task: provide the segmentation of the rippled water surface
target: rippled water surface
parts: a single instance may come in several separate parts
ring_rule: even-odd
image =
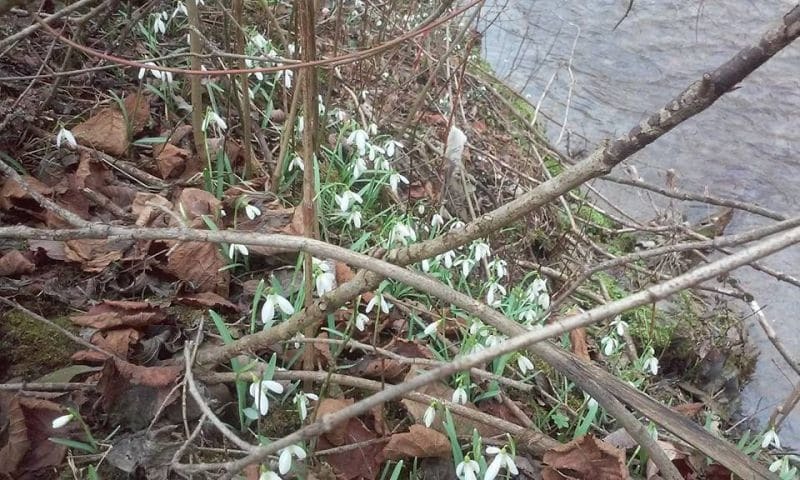
[[[484,54],[498,73],[536,102],[543,96],[542,111],[561,122],[566,117],[567,130],[563,136],[559,125],[547,125],[553,141],[561,136],[561,150],[591,150],[599,140],[625,132],[696,79],[749,44],[794,5],[795,1],[756,0],[636,0],[629,16],[616,30],[612,29],[625,10],[627,0],[560,1],[556,0],[510,0],[494,2],[485,12],[485,23],[489,25],[483,41]],[[663,185],[666,169],[676,169],[681,189],[734,197],[794,216],[800,213],[800,42],[795,42],[746,79],[739,89],[722,97],[714,106],[669,133],[628,161],[646,181]],[[752,292],[795,359],[800,356],[800,290],[749,269],[740,269],[736,275]],[[761,352],[754,378],[744,390],[743,413],[765,419],[799,380],[753,323],[750,330]],[[644,220],[655,216],[649,200],[634,191],[600,181],[596,185],[613,201]],[[800,248],[794,247],[763,262],[776,269],[800,278]],[[800,449],[800,409],[794,411],[780,433],[784,442]],[[766,220],[738,212],[727,232],[734,233],[763,224]],[[702,205],[682,205],[689,219],[706,216],[712,210]],[[668,200],[656,198],[658,205],[665,206]]]

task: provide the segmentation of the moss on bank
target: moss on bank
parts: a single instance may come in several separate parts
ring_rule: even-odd
[[[0,328],[0,378],[5,379],[22,378],[26,380],[32,380],[53,370],[70,363],[70,356],[78,349],[72,341],[46,325],[17,310],[12,310],[4,313]],[[49,318],[56,324],[67,329],[73,328],[68,316],[58,316]]]

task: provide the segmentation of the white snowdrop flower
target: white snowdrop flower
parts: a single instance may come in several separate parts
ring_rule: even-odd
[[[162,34],[162,35],[166,33],[166,23],[165,23],[161,13],[156,14],[153,24],[153,30],[155,34]]]
[[[454,265],[460,266],[462,275],[464,278],[468,277],[477,262],[471,258],[465,257],[455,261]]]
[[[261,320],[265,327],[265,329],[271,326],[275,317],[276,307],[285,314],[290,315],[294,313],[295,311],[293,306],[287,299],[280,295],[272,293],[267,295],[261,310]]]
[[[221,217],[225,217],[227,214],[225,210],[224,209],[220,209],[220,215]]]
[[[301,171],[304,171],[304,164],[303,160],[299,155],[295,155],[289,165],[288,170],[291,171],[295,168],[297,168]]]
[[[421,268],[423,272],[428,273],[430,270],[430,260],[428,259],[423,259],[421,262]]]
[[[358,156],[353,164],[353,180],[357,180],[363,173],[367,171],[368,167],[365,158],[361,156]]]
[[[336,283],[335,268],[331,262],[312,258],[317,295],[321,296],[332,290],[336,287]]]
[[[453,403],[465,405],[468,401],[468,394],[463,386],[460,386],[454,390],[451,399]]]
[[[393,157],[397,149],[402,148],[403,144],[392,139],[389,139],[384,145],[384,150],[387,157]]]
[[[55,140],[57,149],[62,147],[62,143],[66,146],[70,148],[77,148],[77,142],[73,134],[69,129],[61,128],[58,133]]]
[[[437,228],[443,226],[445,222],[443,218],[440,214],[437,213],[432,216],[431,221],[431,225],[433,228]]]
[[[532,362],[529,358],[524,355],[519,354],[521,355],[517,355],[517,365],[523,375],[525,375],[529,370],[534,371],[534,366]]]
[[[179,1],[170,18],[171,19],[175,18],[179,13],[185,15],[183,16],[188,16],[188,11],[185,5],[182,1]]]
[[[264,50],[268,47],[269,43],[264,36],[260,33],[256,33],[249,39],[254,47],[260,50]]]
[[[526,308],[528,309],[523,310],[519,315],[522,320],[526,323],[530,323],[534,321],[540,315],[535,309],[531,308]]]
[[[263,416],[267,414],[269,410],[269,398],[267,394],[269,391],[279,394],[283,393],[283,387],[280,383],[270,380],[263,380],[261,381],[252,383],[249,388],[249,393],[254,399],[253,408],[259,411],[259,413]]]
[[[251,220],[253,220],[257,217],[261,215],[261,210],[257,207],[253,205],[249,204],[246,204],[245,209],[245,213],[247,217]]]
[[[347,190],[340,195],[338,194],[335,195],[335,200],[339,207],[341,212],[346,212],[352,204],[358,203],[359,204],[363,203],[362,197],[357,193]]]
[[[207,131],[208,127],[212,125],[219,130],[223,131],[227,129],[227,125],[225,121],[217,112],[208,107],[206,115],[202,124],[202,130]]]
[[[320,400],[316,394],[310,393],[298,392],[295,396],[293,401],[297,407],[298,411],[301,421],[303,421],[307,418],[308,410],[308,406],[309,400],[316,401]]]
[[[304,117],[302,116],[298,116],[296,130],[298,134],[302,134],[304,130]]]
[[[228,255],[230,258],[234,258],[235,253],[238,251],[241,255],[245,256],[249,256],[249,249],[244,245],[240,244],[230,243],[228,251]]]
[[[624,335],[628,328],[628,324],[619,316],[616,316],[610,324],[615,327],[615,332],[616,330],[617,335],[622,336]]]
[[[75,416],[72,414],[66,414],[68,415],[59,416],[53,420],[51,425],[53,429],[58,429],[63,427],[69,423]]]
[[[644,362],[642,367],[645,372],[649,372],[653,375],[657,375],[659,370],[659,362],[657,358],[653,356],[651,356]]]
[[[321,95],[318,95],[318,114],[319,116],[323,116],[327,110],[326,106],[324,105],[323,100]]]
[[[267,470],[261,473],[259,477],[259,480],[282,480],[280,476],[274,472]]]
[[[472,245],[473,254],[473,258],[477,263],[484,258],[488,257],[490,253],[490,247],[487,243],[481,242],[474,242]]]
[[[493,446],[488,446],[485,452],[490,455],[496,455],[487,468],[484,478],[484,480],[494,480],[497,476],[501,469],[506,469],[510,475],[518,475],[519,472],[512,457],[507,453],[505,447],[501,449]]]
[[[376,305],[380,305],[380,309],[384,314],[388,314],[393,305],[386,300],[382,294],[375,294],[372,298],[368,303],[365,309],[365,313],[370,313]]]
[[[286,89],[291,89],[293,81],[293,71],[288,69],[286,70],[281,70],[277,75],[278,77],[283,79],[283,84]]]
[[[164,71],[166,72],[162,72],[162,79],[165,83],[169,84],[173,83],[173,76],[172,72]]]
[[[771,429],[764,433],[761,444],[762,449],[766,449],[772,445],[777,449],[781,449],[781,445],[780,440],[778,435],[772,427]]]
[[[351,224],[356,228],[361,228],[362,222],[362,216],[360,211],[352,211],[347,214],[346,221]]]
[[[261,82],[264,78],[263,72],[258,71],[251,74],[256,77],[257,81]],[[245,60],[246,66],[247,68],[251,69],[256,67],[256,65],[250,60]],[[251,88],[250,90],[250,98],[253,99],[255,98],[255,94]]]
[[[453,230],[457,230],[462,228],[466,225],[463,221],[457,220],[451,224],[450,228],[451,232]]]
[[[388,159],[384,158],[383,158],[377,163],[375,163],[376,167],[376,169],[387,172],[392,172],[393,170],[391,164]]]
[[[292,445],[280,450],[279,461],[279,471],[281,475],[284,475],[290,471],[292,464],[292,458],[295,457],[301,460],[306,458],[306,452],[300,447],[296,445]]]
[[[468,331],[469,334],[473,336],[477,335],[477,334],[483,330],[483,326],[482,322],[478,320],[474,320],[470,325]]]
[[[779,458],[770,464],[769,469],[771,472],[776,473],[782,468],[783,460],[784,462],[783,458]],[[788,457],[783,457],[786,458]]]
[[[477,475],[480,471],[480,467],[478,463],[470,458],[469,455],[466,455],[463,461],[459,463],[456,467],[456,473],[459,480],[477,480]]]
[[[550,298],[549,293],[545,292],[541,294],[540,294],[537,302],[541,309],[546,310],[550,309]]]
[[[491,268],[493,268],[498,279],[504,278],[507,274],[507,261],[500,259],[496,259],[489,264]]]
[[[406,240],[415,241],[417,240],[415,230],[403,223],[399,222],[394,225],[392,230],[391,237],[392,241],[397,240],[407,244]]]
[[[349,116],[347,112],[341,109],[336,109],[333,113],[334,118],[338,121],[343,122],[349,118]]]
[[[498,335],[492,334],[488,334],[484,340],[485,346],[490,348],[499,345],[505,341],[505,337]]]
[[[527,300],[531,302],[537,302],[539,297],[542,292],[547,293],[546,281],[540,278],[536,278],[527,289]]]
[[[364,331],[366,327],[370,320],[370,318],[366,315],[362,313],[358,313],[355,319],[355,327],[360,331]]]
[[[355,145],[357,149],[359,156],[363,157],[367,152],[367,147],[369,138],[369,134],[365,130],[361,129],[357,129],[350,133],[350,134],[346,140],[347,145]]]
[[[426,427],[430,428],[436,415],[436,406],[435,402],[430,404],[424,413],[423,417],[423,421]]]
[[[436,256],[436,259],[444,264],[445,267],[449,270],[453,266],[456,255],[454,251],[451,250]]]
[[[507,294],[505,287],[498,282],[492,282],[488,289],[486,300],[487,304],[493,307],[499,307],[501,304],[501,298]]]
[[[368,157],[370,161],[375,161],[375,160],[380,153],[382,155],[386,152],[381,148],[371,144],[367,144],[368,152]]]
[[[426,326],[426,327],[423,331],[423,335],[426,336],[433,336],[437,333],[440,321],[436,321]]]
[[[378,131],[378,126],[374,123],[370,123],[368,127],[368,132],[372,135],[377,135]],[[364,91],[363,94],[366,100],[367,91]]]
[[[608,356],[612,355],[618,346],[618,342],[616,338],[608,336],[604,336],[606,337],[601,338],[601,347],[602,345],[604,355]]]
[[[410,181],[406,177],[401,174],[397,172],[393,172],[389,177],[389,183],[392,190],[395,194],[398,194],[398,187],[400,183],[408,185]]]

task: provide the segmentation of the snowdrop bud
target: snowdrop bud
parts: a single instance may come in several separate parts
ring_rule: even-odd
[[[73,413],[67,415],[59,416],[53,420],[51,425],[53,429],[58,429],[63,427],[69,423],[74,417]]]
[[[423,417],[423,421],[426,427],[430,428],[436,415],[436,411],[435,404],[430,404],[424,413]]]

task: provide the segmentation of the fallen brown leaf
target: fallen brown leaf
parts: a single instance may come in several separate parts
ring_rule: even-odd
[[[18,182],[7,178],[0,189],[0,209],[9,210],[15,207],[20,208],[24,208],[36,210],[40,210],[38,203],[31,199]],[[32,190],[43,195],[49,195],[53,193],[52,189],[37,179],[26,175],[21,178]]]
[[[141,192],[137,192],[133,200],[131,208],[133,214],[136,218],[136,225],[140,227],[150,226],[153,227],[164,227],[170,225],[165,213],[173,210],[173,204],[169,200],[162,196],[157,194]]]
[[[192,307],[211,308],[220,311],[238,312],[239,308],[228,300],[213,292],[199,292],[194,294],[184,295],[177,298],[178,302]]]
[[[587,341],[587,336],[585,328],[580,327],[572,330],[569,333],[572,352],[579,358],[588,362],[591,362]]]
[[[67,260],[79,263],[82,269],[87,272],[100,272],[107,268],[110,264],[121,259],[124,253],[120,250],[107,239],[76,239],[74,240],[66,240],[64,243],[65,256]]]
[[[62,436],[68,434],[69,430],[53,429],[52,422],[55,418],[64,414],[63,408],[57,404],[47,400],[25,397],[21,397],[19,401],[25,417],[25,423],[30,444],[30,448],[18,469],[27,472],[37,472],[52,468],[60,465],[66,452],[66,447],[50,441],[49,438]],[[25,476],[21,474],[18,478]]]
[[[221,202],[210,193],[204,190],[195,188],[184,188],[175,203],[178,210],[191,222],[196,220],[195,224],[197,228],[205,228],[205,224],[200,217],[207,216],[217,219],[221,206]]]
[[[449,457],[451,454],[451,448],[449,440],[445,434],[420,425],[411,425],[409,432],[392,434],[388,443],[382,450],[379,463],[388,460],[397,460],[402,458],[415,457],[421,458],[436,457]]]
[[[377,355],[366,354],[359,359],[352,367],[347,370],[348,374],[360,377],[374,379],[380,379],[392,382],[402,379],[408,370],[410,365],[397,360]]]
[[[544,454],[542,476],[543,480],[560,480],[571,479],[580,480],[589,478],[597,480],[621,480],[629,478],[625,460],[625,452],[591,436],[583,436],[573,441],[550,450]]]
[[[6,441],[0,448],[0,474],[9,475],[16,471],[18,466],[24,457],[30,447],[30,443],[25,424],[25,418],[18,398],[10,393],[0,391],[0,410],[2,422],[0,425],[0,431],[6,432]]]
[[[142,328],[161,323],[166,320],[166,315],[162,309],[147,302],[119,301],[108,300],[89,309],[85,314],[70,316],[71,321],[77,325],[95,328],[101,330],[121,327]]]
[[[229,292],[230,272],[223,268],[228,265],[216,244],[203,242],[181,242],[171,249],[167,259],[166,271],[189,284],[191,290],[200,292],[211,291],[223,297],[227,297]]]
[[[337,412],[353,404],[354,400],[352,399],[346,399],[324,398],[319,403],[316,410],[316,418],[322,418],[324,415]],[[347,436],[346,431],[346,425],[340,424],[324,434],[325,437],[329,440],[332,445],[339,446],[343,445]]]
[[[95,332],[92,336],[90,342],[95,345],[123,359],[128,358],[131,347],[137,343],[141,337],[141,332],[131,328],[125,328]],[[108,356],[95,350],[83,350],[74,353],[70,358],[77,363],[93,363],[97,364],[102,363],[108,359]]]
[[[154,153],[157,166],[162,179],[167,179],[179,176],[186,170],[187,162],[191,157],[192,153],[189,151],[168,143],[154,148]]]
[[[133,136],[139,133],[146,126],[150,118],[149,97],[145,95],[131,94],[126,97],[123,102],[125,110],[124,114],[117,104],[102,109],[80,124],[72,128],[72,132],[79,144],[89,146],[93,148],[115,156],[122,155],[127,149]]]
[[[354,278],[355,274],[350,267],[346,263],[336,261],[335,264],[335,272],[336,284],[341,285],[348,282]]]
[[[383,446],[379,444],[365,444],[377,438],[376,434],[368,429],[359,418],[350,418],[343,427],[344,435],[341,445],[364,444],[352,450],[321,456],[321,458],[333,468],[339,480],[368,479],[376,479],[380,474],[379,456]],[[318,449],[324,449],[333,447],[328,436],[325,435],[319,438]]]
[[[18,250],[11,250],[3,255],[0,259],[0,276],[14,276],[32,273],[35,269],[34,263]]]

